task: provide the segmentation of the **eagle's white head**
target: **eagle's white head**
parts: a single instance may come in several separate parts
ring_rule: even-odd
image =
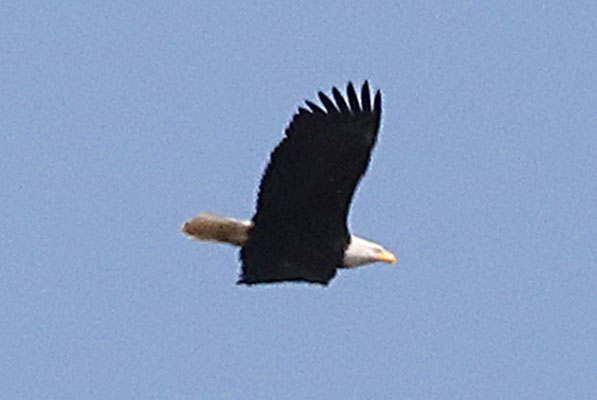
[[[384,262],[393,263],[397,262],[397,257],[392,253],[380,245],[371,241],[361,238],[357,236],[351,235],[351,239],[348,247],[345,252],[343,262],[343,267],[352,268],[380,261]]]

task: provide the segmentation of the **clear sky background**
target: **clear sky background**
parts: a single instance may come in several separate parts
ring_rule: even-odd
[[[0,5],[0,397],[8,399],[515,399],[597,399],[597,17],[594,1],[447,2],[443,1],[275,2],[15,2]],[[235,248],[189,241],[179,231],[179,223],[203,210],[249,219],[263,167],[300,102],[351,80],[359,85],[365,78],[384,93],[381,135],[370,168],[355,197],[350,218],[352,231],[381,243],[399,255],[398,265],[377,264],[354,271],[341,271],[328,287],[286,284],[247,288],[235,285],[240,267]]]

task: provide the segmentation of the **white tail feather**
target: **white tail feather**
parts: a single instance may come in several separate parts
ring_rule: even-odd
[[[205,241],[212,241],[228,243],[238,246],[242,246],[248,239],[249,230],[252,226],[251,222],[246,220],[242,220],[221,216],[212,212],[204,211],[199,214],[195,217],[183,223],[180,230],[191,237],[189,238]]]

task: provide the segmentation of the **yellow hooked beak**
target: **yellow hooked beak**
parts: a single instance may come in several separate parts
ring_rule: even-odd
[[[378,261],[380,261],[394,264],[395,263],[397,262],[397,257],[393,253],[389,251],[384,249],[376,255],[377,262]]]

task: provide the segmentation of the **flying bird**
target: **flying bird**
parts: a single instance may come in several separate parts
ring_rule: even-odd
[[[352,83],[348,83],[345,98],[335,86],[332,90],[333,100],[322,92],[317,93],[323,107],[307,100],[298,110],[285,131],[285,136],[272,153],[260,184],[255,213],[251,221],[225,217],[209,212],[203,212],[182,224],[181,231],[196,239],[229,243],[241,247],[240,254],[242,269],[238,283],[248,285],[288,281],[299,281],[326,285],[335,275],[338,268],[352,268],[380,261],[394,263],[398,258],[379,244],[348,233],[347,220],[350,204],[357,185],[367,168],[380,126],[381,110],[381,92],[377,90],[372,103],[368,82],[364,81],[359,99]]]

